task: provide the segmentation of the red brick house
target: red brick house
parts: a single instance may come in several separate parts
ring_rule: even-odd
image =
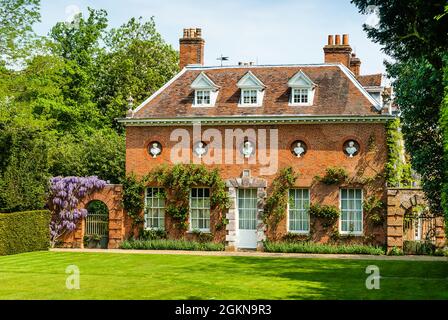
[[[191,190],[189,228],[184,232],[187,238],[193,230],[212,233],[215,240],[225,240],[228,248],[256,248],[266,238],[278,239],[289,233],[301,235],[315,241],[327,242],[336,235],[341,239],[379,244],[386,244],[386,222],[372,224],[363,209],[363,201],[372,195],[386,202],[387,192],[383,173],[387,159],[385,123],[392,118],[387,99],[381,74],[364,76],[360,74],[361,61],[353,54],[346,35],[329,36],[324,49],[324,61],[320,64],[268,65],[240,64],[236,66],[203,66],[205,40],[201,38],[201,29],[185,29],[180,42],[180,72],[138,107],[129,111],[127,118],[119,120],[126,126],[126,172],[143,176],[162,163],[184,162],[204,163],[211,168],[219,167],[231,200],[231,207],[226,214],[228,222],[225,230],[216,231],[215,222],[210,216],[208,188],[195,188]],[[259,216],[279,170],[289,166],[300,175],[294,187],[289,190],[290,202],[285,217],[274,231],[264,225]],[[164,228],[171,234],[171,219],[165,214],[163,200],[156,198],[157,188],[148,188],[146,194],[145,228]],[[313,203],[332,205],[340,209],[340,219],[331,231],[317,222],[313,223],[307,209]],[[324,176],[328,168],[337,166],[345,169],[349,178],[340,184],[324,184],[315,177]],[[180,141],[187,136],[184,152],[178,152]],[[221,147],[217,147],[216,140],[220,140]]]

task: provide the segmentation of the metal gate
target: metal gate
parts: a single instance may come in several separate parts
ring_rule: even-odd
[[[85,234],[88,236],[98,235],[101,236],[108,236],[108,232],[109,230],[108,225],[109,215],[100,213],[101,214],[91,214],[89,213],[86,218],[86,230]]]
[[[88,243],[88,247],[91,248],[99,247],[104,249],[108,247],[109,223],[109,213],[107,207],[103,202],[98,200],[93,200],[87,207],[88,213],[85,222],[85,236]]]

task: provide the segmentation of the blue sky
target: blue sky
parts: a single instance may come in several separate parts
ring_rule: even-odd
[[[222,54],[231,58],[228,64],[235,64],[239,61],[247,62],[251,61],[262,64],[303,63],[323,63],[323,54],[322,47],[326,43],[328,34],[341,34],[348,33],[350,37],[350,44],[362,61],[361,74],[384,72],[383,60],[389,58],[381,52],[380,46],[370,41],[362,29],[362,25],[369,17],[358,13],[357,8],[347,0],[280,0],[274,1],[252,0],[113,0],[42,0],[42,22],[36,26],[37,33],[46,34],[56,22],[66,20],[78,7],[81,12],[86,12],[87,6],[108,11],[109,24],[113,27],[119,26],[132,17],[148,18],[154,16],[158,30],[164,39],[178,50],[178,41],[184,27],[199,27],[203,29],[203,36],[206,40],[205,51],[205,65],[218,65],[216,58]]]

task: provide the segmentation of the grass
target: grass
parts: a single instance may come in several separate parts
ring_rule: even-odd
[[[36,252],[0,257],[0,299],[448,299],[448,263],[441,261],[397,261],[318,259],[212,256],[92,253],[58,252]],[[379,290],[367,290],[365,284],[367,275],[365,271],[368,265],[378,265],[382,277]],[[68,265],[77,265],[80,271],[80,290],[68,290],[65,286],[67,275],[65,271]]]
[[[178,240],[172,240],[160,239],[158,240],[132,240],[124,241],[120,246],[121,249],[129,249],[152,250],[182,250],[205,251],[224,251],[225,247],[223,243],[201,242]]]
[[[266,241],[264,244],[265,251],[269,252],[292,253],[306,253],[329,254],[360,254],[381,255],[386,253],[383,248],[365,245],[349,244],[351,245],[334,245],[322,244],[311,242],[272,242]]]

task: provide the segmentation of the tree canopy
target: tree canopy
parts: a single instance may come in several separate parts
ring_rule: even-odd
[[[447,95],[448,91],[448,5],[446,0],[351,0],[363,14],[375,11],[379,16],[379,22],[377,26],[364,25],[364,29],[373,41],[382,45],[384,51],[395,59],[395,62],[386,64],[388,73],[394,81],[395,101],[400,108],[406,148],[411,157],[412,166],[422,177],[422,186],[424,190],[432,211],[437,214],[445,213],[448,233],[448,101]]]
[[[42,208],[45,203],[45,194],[48,189],[48,179],[53,176],[97,176],[101,179],[117,184],[124,175],[125,150],[124,129],[116,122],[116,118],[124,117],[127,109],[126,100],[131,94],[137,103],[141,102],[158,89],[178,71],[178,53],[164,41],[157,31],[154,19],[132,18],[119,28],[109,28],[106,10],[89,9],[86,16],[79,14],[70,22],[59,22],[51,29],[47,37],[37,37],[33,30],[33,25],[40,20],[40,0],[0,0],[0,208],[0,212]]]

